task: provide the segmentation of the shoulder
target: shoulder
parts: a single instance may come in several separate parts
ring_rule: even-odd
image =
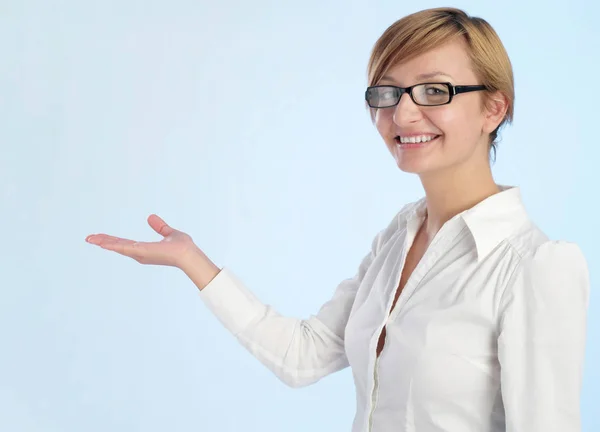
[[[587,261],[579,245],[573,242],[562,240],[550,240],[546,239],[528,247],[521,247],[519,251],[520,256],[519,263],[515,266],[512,276],[503,296],[505,306],[514,302],[527,305],[538,310],[556,311],[569,309],[569,306],[580,308],[582,306],[587,307],[589,300],[589,273]]]
[[[508,239],[510,246],[519,258],[516,269],[517,273],[539,276],[543,274],[566,274],[582,276],[588,274],[587,261],[578,243],[561,239],[551,239],[531,219],[527,218],[526,222],[519,227]]]
[[[579,245],[573,242],[562,240],[546,240],[533,249],[522,258],[521,268],[521,272],[525,275],[538,281],[544,281],[555,284],[557,280],[562,280],[571,284],[583,285],[587,281],[588,275],[588,270],[587,261]]]

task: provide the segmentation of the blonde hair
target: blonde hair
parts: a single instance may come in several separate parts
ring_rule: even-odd
[[[499,129],[513,120],[514,104],[514,81],[512,67],[509,57],[498,35],[488,22],[481,18],[470,16],[462,10],[454,8],[434,8],[420,11],[404,17],[389,26],[374,45],[369,61],[367,71],[369,86],[376,85],[389,69],[401,62],[407,61],[447,42],[455,37],[463,37],[466,43],[473,70],[489,93],[498,91],[504,95],[508,102],[506,115],[500,124],[490,135],[490,149],[496,150]],[[370,110],[371,120],[375,122],[375,110],[367,106]]]

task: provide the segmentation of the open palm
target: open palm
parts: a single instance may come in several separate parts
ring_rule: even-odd
[[[192,238],[187,234],[172,228],[165,221],[155,214],[148,216],[148,223],[152,229],[163,237],[160,241],[154,242],[141,242],[112,236],[105,234],[96,234],[88,236],[85,240],[89,243],[97,245],[104,249],[110,250],[131,258],[142,264],[162,265],[179,267],[186,255],[196,248]]]

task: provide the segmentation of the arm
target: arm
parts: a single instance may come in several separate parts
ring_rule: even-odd
[[[200,289],[200,296],[208,307],[243,346],[285,383],[292,387],[299,387],[311,384],[325,376],[348,366],[344,346],[344,331],[354,300],[356,293],[382,242],[393,232],[394,223],[386,230],[379,232],[372,243],[370,252],[363,258],[354,277],[342,281],[337,287],[331,300],[324,304],[315,316],[304,319],[283,316],[271,307],[263,303],[227,268],[223,268],[204,286],[206,279],[196,281],[194,275],[209,274],[205,271],[194,271],[195,265],[191,262],[183,269]],[[199,259],[196,265],[203,265],[203,260]]]
[[[323,305],[317,315],[304,320],[282,316],[269,306],[260,302],[229,269],[219,269],[194,243],[189,235],[170,226],[156,214],[149,215],[148,222],[152,229],[163,237],[161,241],[141,242],[104,234],[93,234],[85,238],[87,242],[128,257],[144,265],[164,265],[180,268],[196,285],[203,300],[229,331],[233,333],[244,346],[288,385],[296,387],[310,384],[329,374],[348,366],[344,346],[344,332],[357,291],[368,269],[382,246],[398,228],[398,213],[385,230],[380,231],[373,241],[371,250],[363,259],[355,276],[340,283],[330,301]]]
[[[586,318],[589,295],[589,279],[586,261],[579,248],[573,243],[548,241],[537,249],[533,256],[523,258],[504,294],[500,310],[501,316],[498,352],[501,369],[501,385],[506,417],[506,432],[580,432],[580,397],[583,369],[586,333]]]

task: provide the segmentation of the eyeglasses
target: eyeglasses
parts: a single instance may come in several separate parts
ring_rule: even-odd
[[[365,99],[371,108],[385,108],[392,107],[398,104],[402,95],[407,92],[415,104],[422,106],[436,106],[448,104],[452,101],[453,97],[457,94],[475,91],[485,90],[487,88],[482,85],[465,85],[455,86],[447,82],[445,83],[424,83],[418,84],[408,87],[401,87],[389,85],[380,85],[368,87],[365,93]]]

